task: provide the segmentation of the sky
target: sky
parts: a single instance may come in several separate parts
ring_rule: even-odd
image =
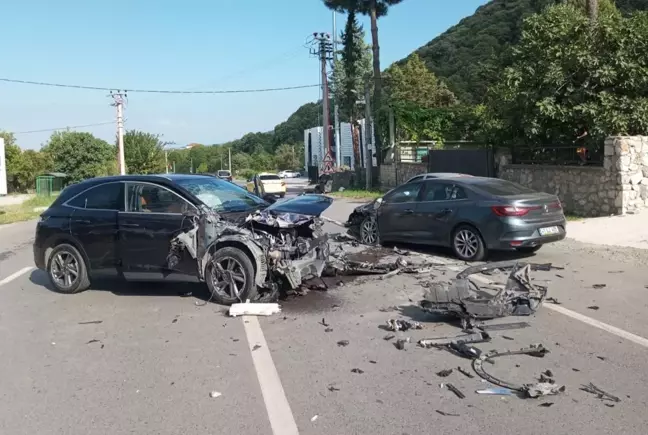
[[[332,12],[325,8],[321,0],[121,0],[104,1],[72,0],[23,0],[3,3],[3,24],[0,28],[1,78],[122,89],[201,90],[229,90],[285,87],[319,84],[319,64],[304,45],[313,32],[332,32]],[[320,90],[316,87],[278,92],[219,95],[182,95],[130,93],[125,107],[126,129],[137,129],[162,135],[162,140],[175,142],[179,146],[194,142],[206,144],[221,143],[239,138],[247,132],[271,130],[303,104],[318,100]],[[57,88],[0,82],[0,130],[15,131],[18,144],[23,148],[37,149],[47,141],[52,131],[28,132],[101,123],[106,125],[80,128],[110,142],[115,138],[115,110],[106,91]],[[382,70],[412,52],[472,13],[489,0],[404,0],[379,21]],[[369,21],[362,17],[368,43],[371,39]],[[337,14],[338,32],[343,28],[346,16]]]

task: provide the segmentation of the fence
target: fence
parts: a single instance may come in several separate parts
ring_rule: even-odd
[[[603,146],[593,146],[568,145],[570,146],[515,146],[511,147],[512,164],[539,165],[572,166],[603,166]]]

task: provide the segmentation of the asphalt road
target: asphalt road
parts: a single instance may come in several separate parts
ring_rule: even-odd
[[[472,372],[468,361],[443,351],[417,348],[413,343],[400,351],[382,338],[389,333],[382,328],[388,318],[423,320],[425,329],[394,334],[413,339],[458,335],[457,326],[424,316],[415,306],[422,294],[421,277],[407,274],[389,278],[362,277],[282,303],[283,313],[267,318],[228,318],[223,307],[213,304],[200,306],[203,287],[154,284],[96,283],[91,290],[70,297],[51,292],[45,273],[32,269],[33,221],[0,228],[0,434],[228,434],[420,434],[424,433],[501,434],[646,434],[648,390],[648,251],[586,245],[568,240],[542,249],[533,258],[533,262],[550,262],[565,269],[533,273],[536,281],[546,281],[551,293],[562,305],[545,304],[534,317],[503,319],[494,323],[528,322],[530,327],[492,332],[493,342],[476,346],[484,350],[521,348],[542,342],[551,352],[543,358],[519,357],[502,358],[489,368],[492,374],[515,382],[531,383],[547,368],[568,388],[564,394],[540,399],[478,395],[474,391],[491,386],[477,377],[469,378],[455,371],[445,379],[435,374],[441,370],[462,367]],[[435,279],[448,279],[464,266],[446,255],[445,250],[424,250],[444,264],[434,271]],[[612,405],[578,388],[591,382],[622,400]],[[356,204],[337,200],[326,214],[341,221]],[[461,400],[441,385],[450,382],[467,396]],[[197,297],[178,296],[191,289]],[[338,346],[339,340],[348,340],[348,346]],[[497,255],[495,260],[506,259],[511,255]]]

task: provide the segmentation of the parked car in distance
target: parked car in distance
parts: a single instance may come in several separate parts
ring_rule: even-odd
[[[420,174],[409,179],[404,183],[409,183],[413,181],[417,181],[429,179],[441,178],[464,177],[471,177],[472,175],[460,173],[426,173],[424,174]]]
[[[287,190],[286,183],[278,174],[268,173],[259,173],[249,179],[246,184],[246,191],[253,193],[259,197],[263,197],[267,195],[275,195],[284,198]]]
[[[278,175],[282,178],[297,178],[301,176],[301,175],[299,172],[287,170],[285,171],[280,171]]]
[[[215,302],[229,304],[247,299],[260,301],[277,293],[277,282],[299,285],[301,280],[316,277],[323,269],[328,253],[328,244],[313,221],[303,218],[320,215],[331,203],[332,199],[319,195],[294,198],[271,205],[234,184],[211,176],[179,174],[93,178],[67,187],[41,216],[37,224],[33,252],[35,265],[46,272],[54,288],[61,293],[74,293],[87,289],[91,279],[109,276],[120,276],[133,281],[206,282]],[[267,214],[297,213],[301,215],[300,223],[281,229],[255,221],[253,226],[248,224],[248,216],[261,216],[260,211]],[[277,254],[287,263],[285,270],[275,267]],[[282,233],[299,233],[300,237],[286,236]],[[276,274],[283,274],[280,281]]]
[[[405,242],[450,247],[458,258],[467,261],[479,261],[485,259],[490,250],[515,250],[528,253],[535,252],[545,244],[565,239],[566,233],[566,221],[560,201],[555,195],[537,192],[517,184],[500,179],[479,177],[453,177],[420,179],[400,185],[375,201],[356,208],[350,215],[347,223],[350,232],[358,237],[364,244],[377,244],[385,242]]]
[[[218,178],[232,182],[233,178],[230,171],[228,170],[219,170],[216,175],[217,175]]]

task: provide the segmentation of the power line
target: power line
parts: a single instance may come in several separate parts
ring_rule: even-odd
[[[82,128],[114,124],[114,121],[110,121],[106,122],[90,124],[71,126],[67,126],[63,127],[47,129],[34,130],[18,132],[12,133],[16,135],[21,134],[26,134],[47,132],[70,129]]]
[[[271,88],[250,89],[228,90],[166,90],[138,89],[134,89],[119,87],[106,87],[92,86],[76,85],[53,83],[3,78],[0,78],[0,81],[4,82],[52,87],[69,88],[88,90],[109,91],[116,89],[123,89],[129,92],[144,93],[171,94],[225,94],[248,93],[256,93],[278,91],[292,90],[318,87],[318,84]]]

